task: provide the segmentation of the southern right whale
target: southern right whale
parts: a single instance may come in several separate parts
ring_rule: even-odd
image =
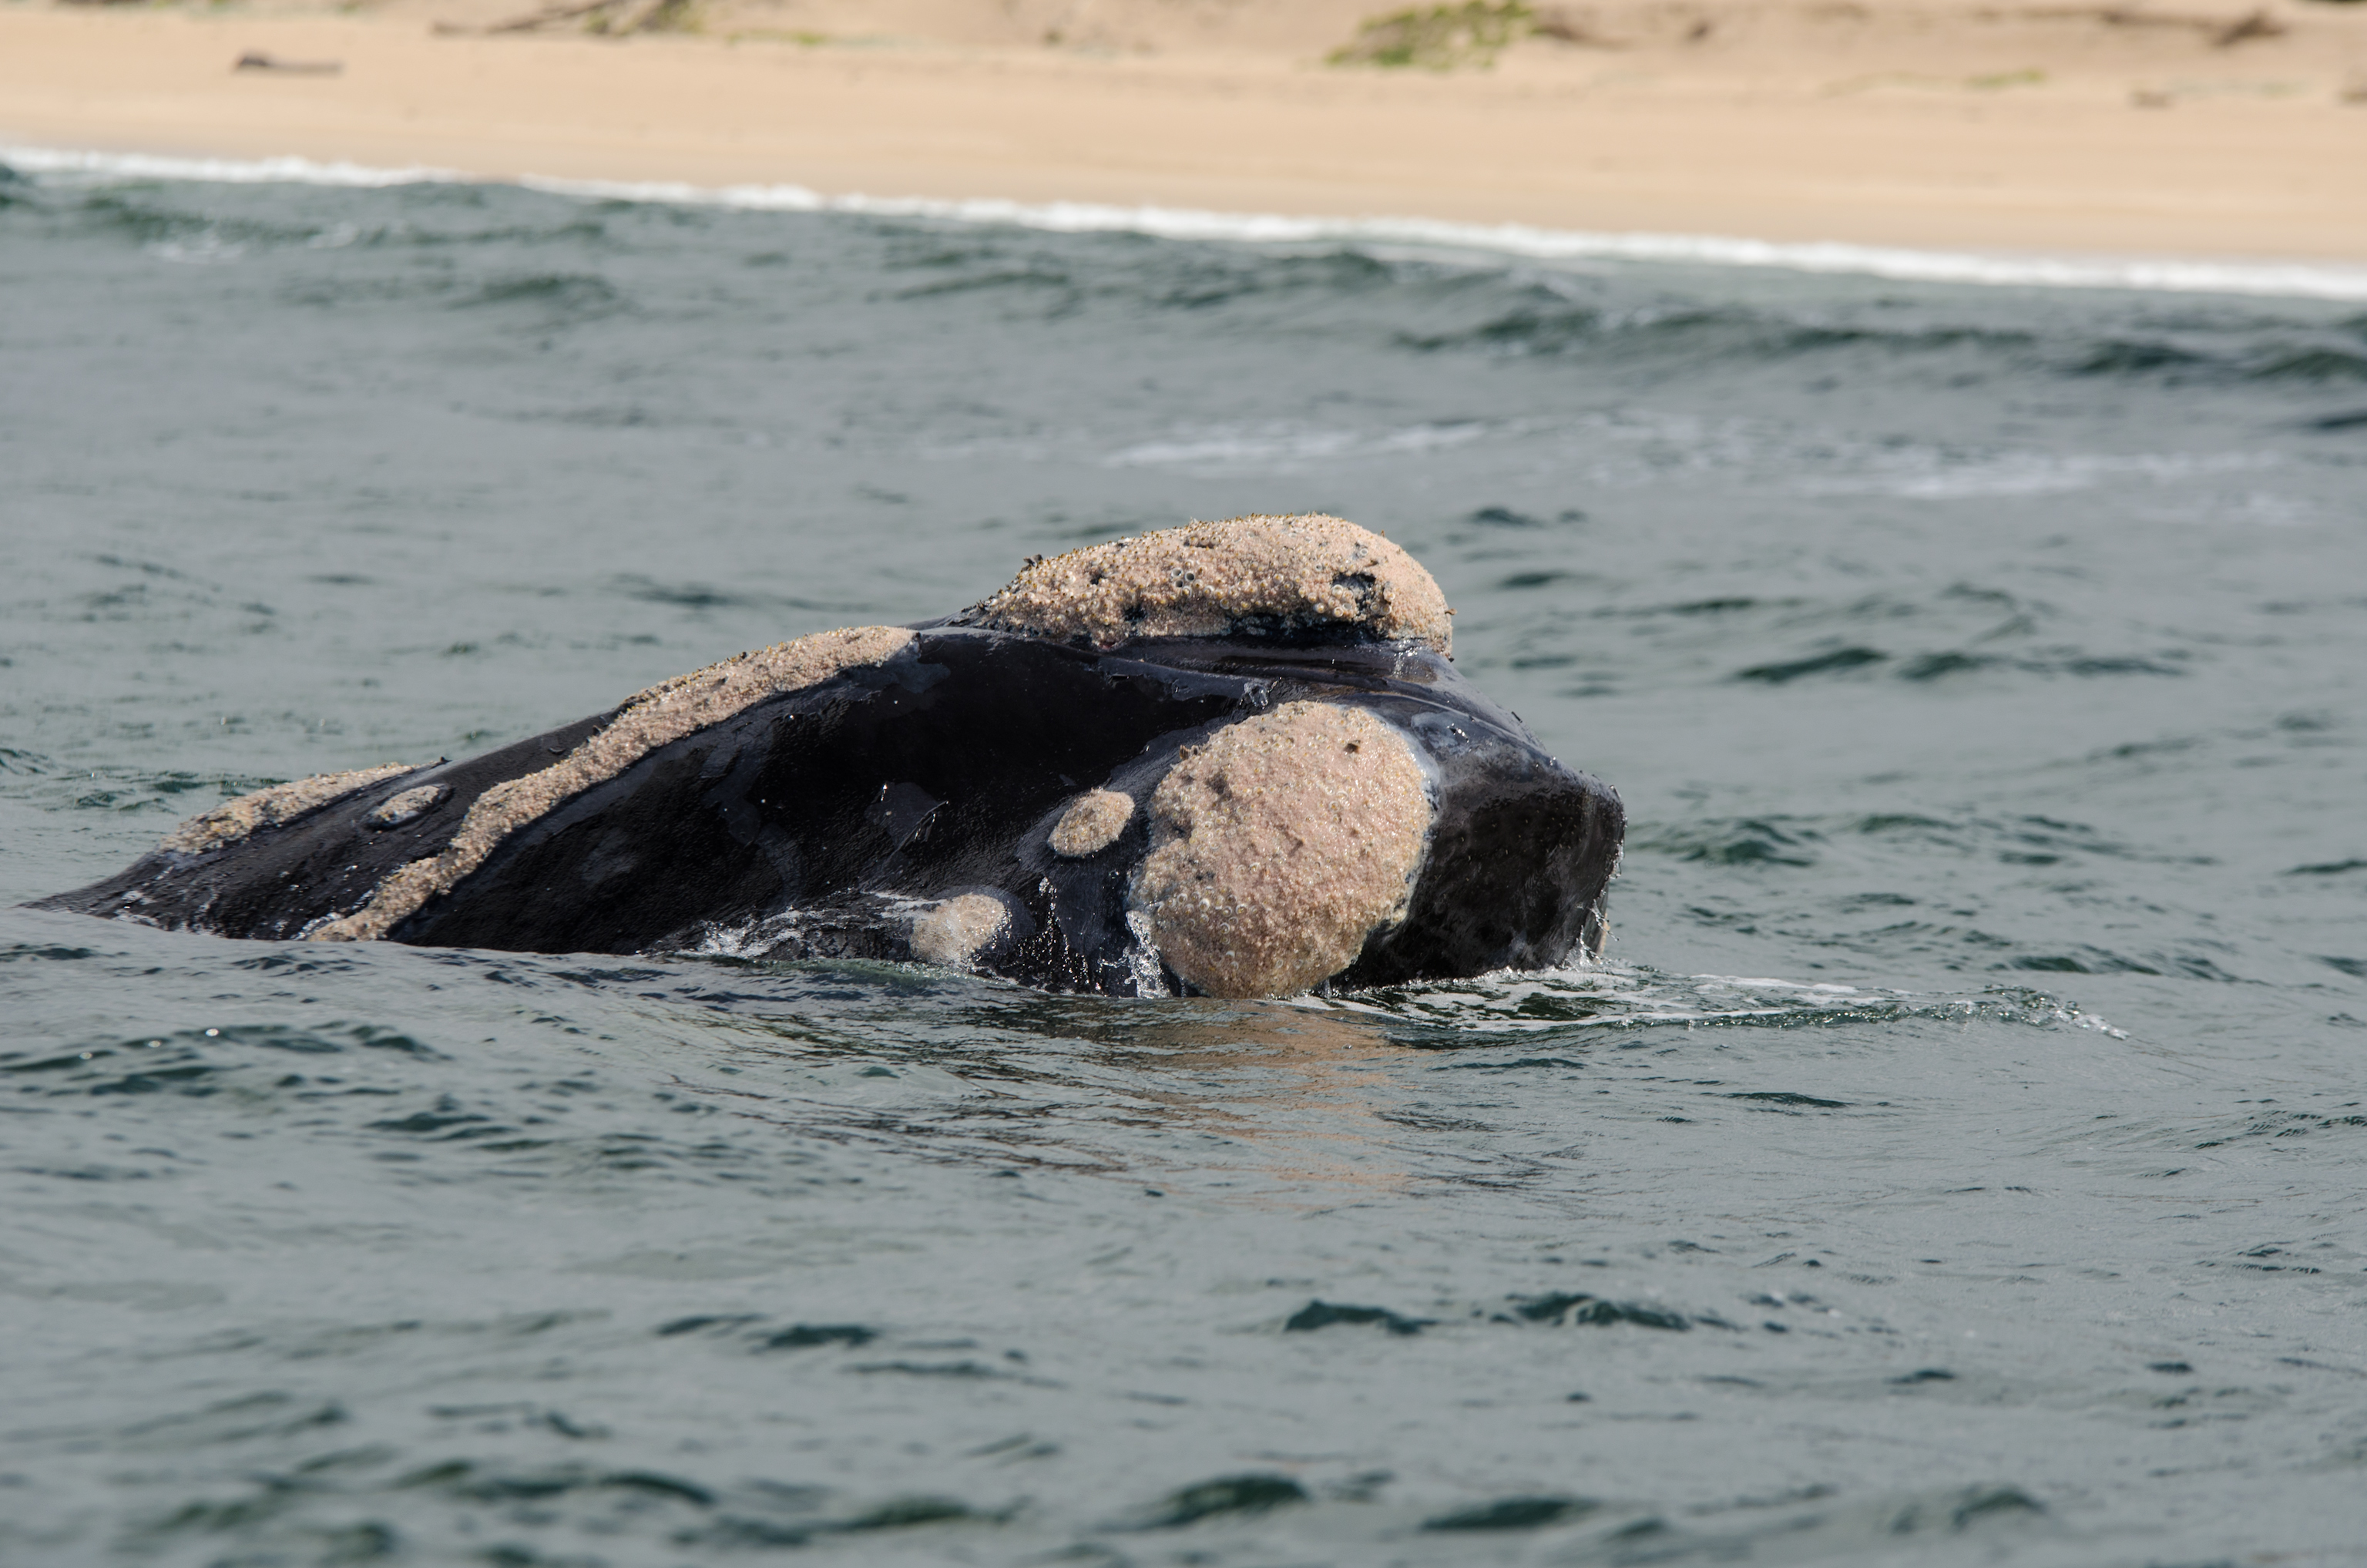
[[[1031,562],[1001,592],[938,622],[821,632],[730,659],[640,693],[618,707],[466,761],[384,766],[276,786],[203,813],[121,874],[39,905],[240,937],[614,953],[699,950],[760,957],[920,960],[1058,990],[1254,996],[1546,967],[1599,950],[1625,816],[1613,790],[1546,755],[1518,719],[1476,692],[1451,664],[1451,613],[1431,575],[1388,540],[1336,517],[1309,515],[1197,523]]]

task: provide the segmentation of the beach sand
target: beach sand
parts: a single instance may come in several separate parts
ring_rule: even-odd
[[[1535,9],[1508,46],[1449,48],[1434,67],[1331,62],[1379,5],[1328,0],[625,0],[539,25],[491,30],[538,14],[533,0],[390,0],[363,9],[66,6],[0,3],[0,144],[432,166],[476,176],[796,185],[829,194],[1076,200],[1251,212],[1398,217],[1962,249],[2367,261],[2367,4],[2157,6],[1676,3]],[[327,71],[232,69],[247,54]]]

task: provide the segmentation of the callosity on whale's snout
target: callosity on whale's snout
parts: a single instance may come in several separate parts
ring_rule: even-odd
[[[1429,574],[1388,540],[1332,517],[1256,517],[1166,530],[1033,562],[1000,593],[939,623],[823,632],[742,655],[653,687],[612,710],[466,761],[378,767],[276,786],[194,818],[125,873],[43,905],[241,937],[369,940],[537,951],[700,950],[748,956],[918,960],[1059,990],[1255,996],[1550,966],[1599,949],[1625,820],[1615,793],[1546,755],[1518,721],[1467,686],[1451,664],[1450,612]]]

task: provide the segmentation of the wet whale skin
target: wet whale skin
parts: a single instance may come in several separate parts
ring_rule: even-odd
[[[1150,845],[1150,794],[1182,750],[1230,722],[1305,699],[1365,708],[1403,734],[1429,776],[1434,806],[1427,846],[1402,919],[1373,933],[1333,984],[1350,988],[1554,965],[1602,948],[1605,891],[1617,859],[1625,816],[1614,791],[1544,753],[1516,717],[1484,699],[1443,656],[1419,644],[1325,640],[1147,639],[1101,651],[1027,636],[933,624],[899,655],[756,704],[658,749],[511,834],[481,866],[386,933],[408,945],[622,954],[693,949],[772,958],[911,959],[913,911],[968,892],[994,896],[1009,917],[972,967],[1036,987],[1126,994],[1187,989],[1147,954],[1127,915],[1129,886]],[[242,937],[289,938],[365,903],[387,875],[444,847],[482,790],[546,767],[616,718],[616,710],[479,756],[399,775],[216,851],[153,853],[119,875],[40,905]],[[1114,842],[1082,858],[1054,854],[1049,832],[1082,790],[1126,791],[1138,807]],[[387,800],[431,785],[443,789],[431,809],[391,827],[368,820]]]

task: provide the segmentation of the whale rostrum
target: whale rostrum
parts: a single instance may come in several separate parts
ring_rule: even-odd
[[[528,951],[659,952],[921,961],[1062,991],[1255,997],[1552,966],[1601,950],[1625,815],[1612,790],[1546,755],[1518,719],[1478,694],[1451,665],[1450,611],[1430,574],[1387,540],[1336,517],[1255,516],[1167,529],[1032,562],[1001,592],[939,622],[825,631],[741,655],[643,691],[613,710],[466,761],[374,767],[275,786],[200,814],[122,874],[37,905],[243,938],[393,942]]]

